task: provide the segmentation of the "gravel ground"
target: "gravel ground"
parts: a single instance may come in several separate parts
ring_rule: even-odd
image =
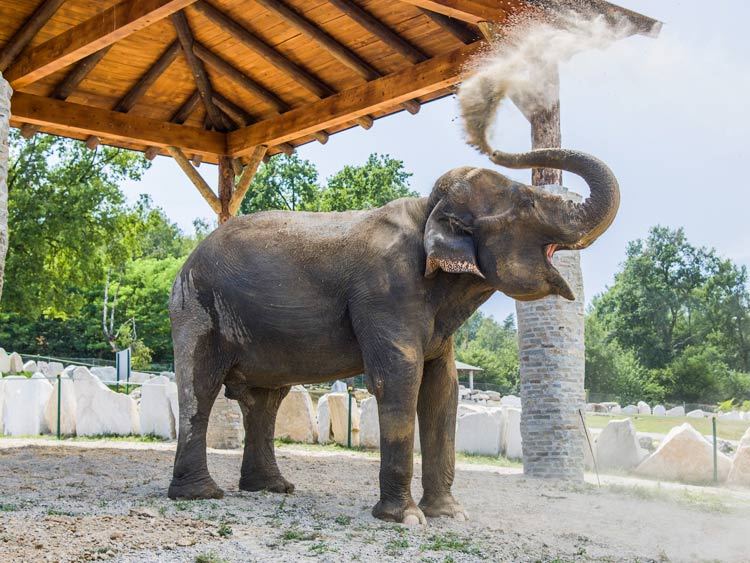
[[[359,561],[377,563],[389,561],[459,562],[480,561],[547,562],[703,561],[750,562],[750,491],[687,487],[619,477],[604,477],[602,489],[590,483],[577,485],[553,483],[524,478],[516,468],[460,464],[453,492],[472,516],[468,523],[436,518],[423,527],[409,528],[376,520],[368,513],[377,499],[378,460],[375,456],[326,448],[280,447],[277,454],[283,473],[298,486],[294,495],[238,492],[240,451],[209,451],[209,463],[213,476],[228,494],[220,501],[172,502],[166,498],[175,444],[127,442],[65,442],[0,439],[0,563],[72,562],[102,560],[120,563],[229,563],[295,561]],[[419,463],[413,486],[415,499],[420,499]]]

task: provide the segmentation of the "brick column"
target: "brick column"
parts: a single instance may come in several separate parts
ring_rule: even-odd
[[[520,394],[522,403],[521,430],[523,445],[524,473],[531,476],[572,480],[583,480],[583,453],[584,441],[578,411],[584,404],[584,305],[583,282],[578,251],[559,251],[554,256],[553,263],[574,292],[576,300],[571,302],[557,296],[549,296],[537,301],[516,303],[518,326],[520,361]],[[581,196],[560,186],[541,187],[572,201],[581,202]]]
[[[223,393],[220,393],[213,406],[209,419],[207,434],[207,447],[221,449],[233,449],[241,447],[244,436],[244,430],[241,410],[237,401],[226,398]]]
[[[9,84],[3,77],[0,71],[0,299],[2,295],[5,259],[8,246],[8,190],[7,186],[8,164],[9,155],[8,150],[9,134],[10,102],[12,90]]]

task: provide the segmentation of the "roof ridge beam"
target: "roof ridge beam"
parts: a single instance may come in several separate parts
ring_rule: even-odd
[[[376,80],[355,87],[309,105],[230,133],[227,137],[228,151],[233,156],[243,156],[249,154],[255,146],[262,145],[270,146],[289,141],[308,135],[317,130],[338,126],[351,121],[359,116],[390,108],[395,104],[443,89],[456,84],[468,71],[464,65],[487,44],[483,40],[463,47],[448,54],[439,56]]]
[[[15,90],[20,89],[140,30],[192,4],[196,0],[126,0],[96,15],[42,44],[22,53],[4,74]]]

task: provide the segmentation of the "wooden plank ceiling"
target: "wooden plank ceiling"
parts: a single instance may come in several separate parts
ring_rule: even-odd
[[[483,46],[476,24],[487,19],[501,25],[514,13],[531,10],[543,14],[552,0],[0,0],[0,70],[14,89],[11,123],[27,137],[41,131],[85,140],[90,147],[103,143],[144,151],[148,157],[174,153],[169,146],[179,147],[196,161],[216,162],[223,155],[253,160],[257,146],[269,147],[265,154],[293,151],[298,145],[313,141],[325,143],[330,135],[351,127],[371,128],[375,119],[401,111],[417,113],[423,103],[448,95],[461,76],[465,62]],[[616,8],[599,0],[585,0],[611,9]],[[629,12],[626,17],[642,18]]]

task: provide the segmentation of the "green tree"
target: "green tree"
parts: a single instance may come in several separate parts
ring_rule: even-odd
[[[365,164],[361,166],[348,165],[328,179],[326,188],[321,191],[319,201],[319,209],[323,211],[342,211],[356,209],[369,209],[382,206],[391,201],[403,197],[418,197],[419,194],[409,189],[408,180],[412,175],[404,170],[403,162],[392,158],[387,155],[371,154]]]
[[[126,206],[118,182],[128,178],[137,180],[150,164],[141,155],[120,149],[101,147],[94,151],[89,150],[80,142],[39,134],[25,142],[17,132],[12,132],[10,141],[11,149],[8,184],[10,241],[5,274],[5,289],[1,310],[22,312],[32,319],[42,313],[61,316],[75,314],[86,302],[85,287],[102,278],[106,265],[122,265],[139,250],[139,239],[136,228],[137,222]]]
[[[290,156],[280,155],[272,157],[268,162],[261,165],[251,183],[247,194],[240,205],[240,214],[246,214],[258,211],[274,209],[287,210],[315,210],[317,206],[319,188],[317,184],[318,178],[318,171],[311,162],[301,159],[296,153]]]

